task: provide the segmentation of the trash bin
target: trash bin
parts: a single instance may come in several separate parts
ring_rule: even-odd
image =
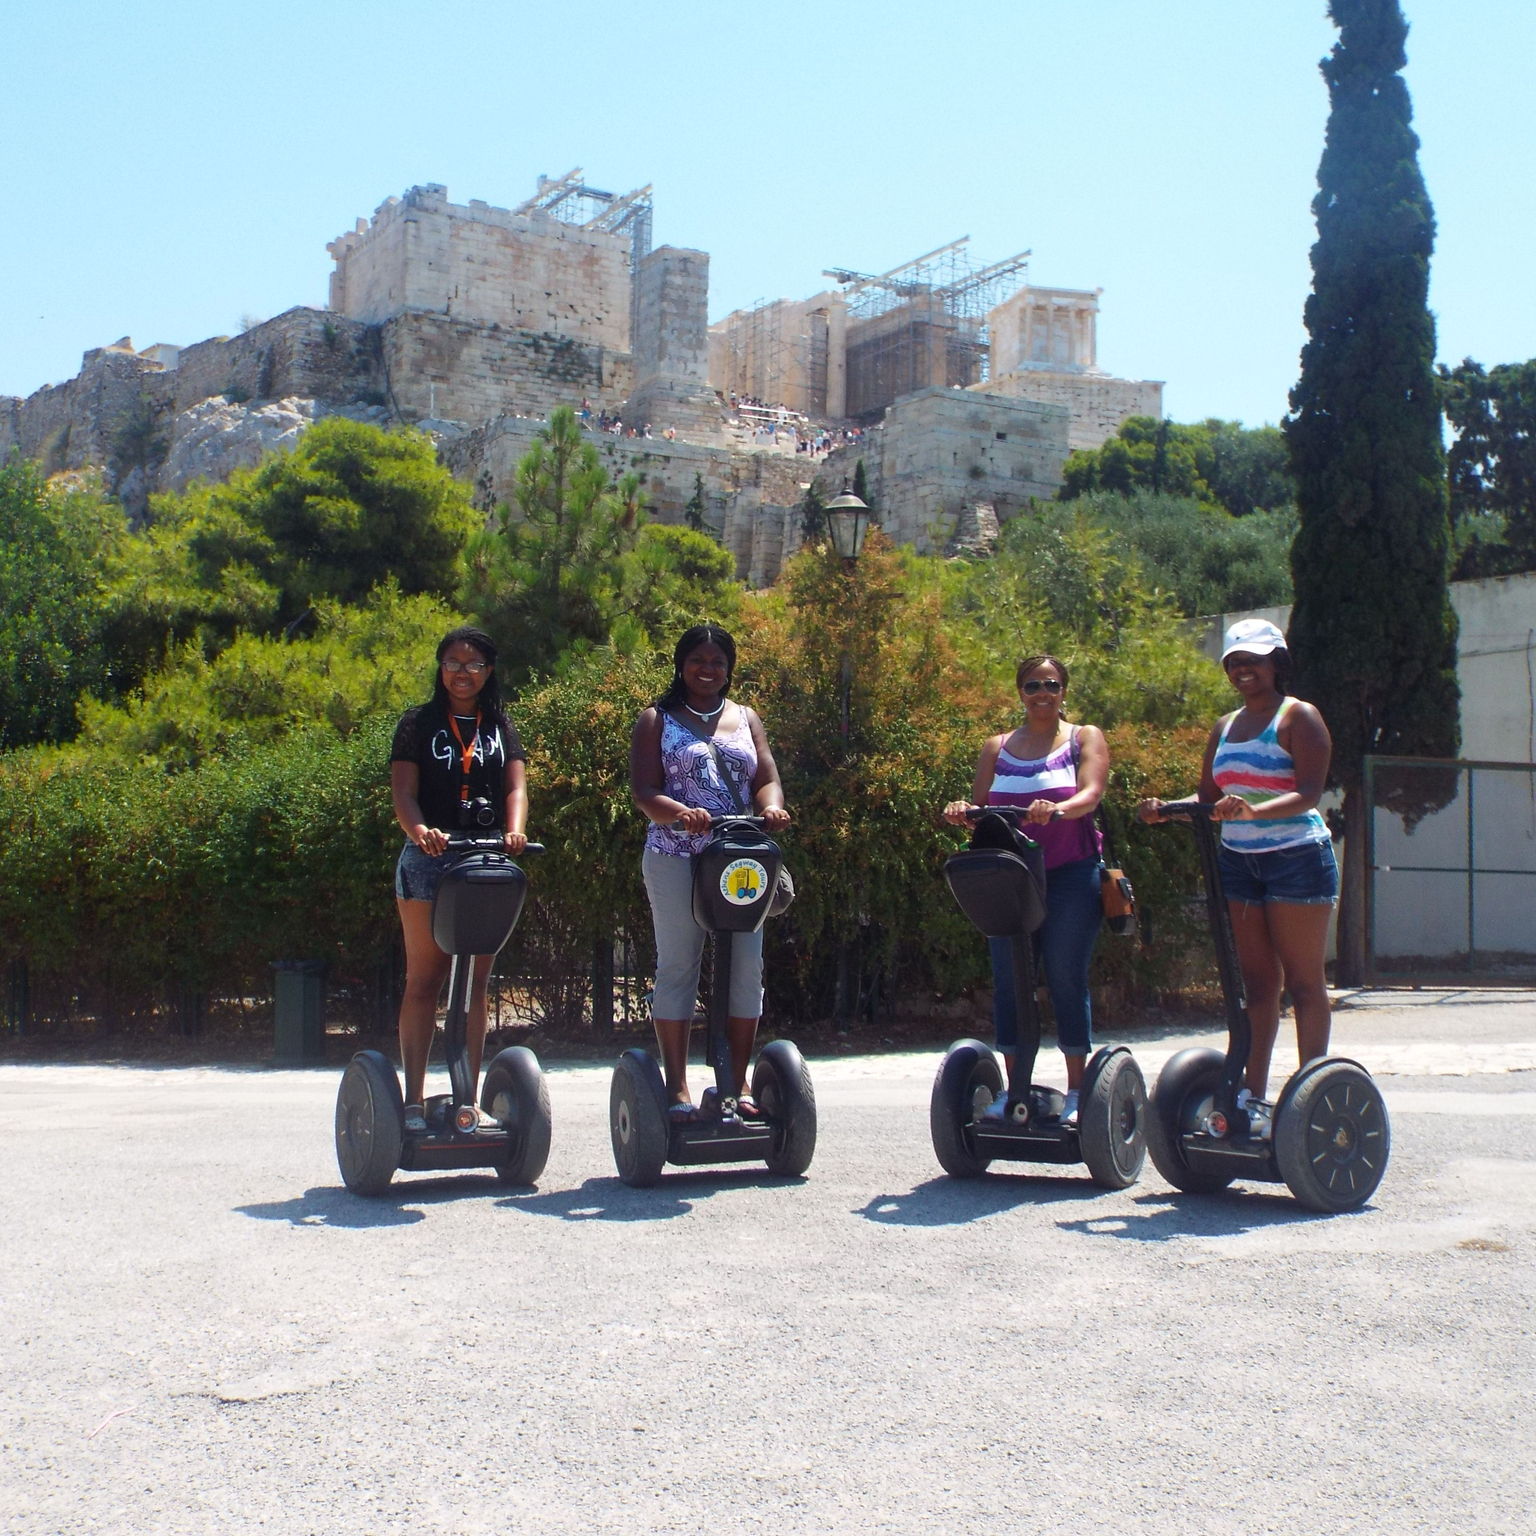
[[[324,1061],[324,986],[325,962],[313,960],[285,960],[272,963],[275,974],[274,1009],[275,1038],[274,1064],[281,1066],[305,1065]]]

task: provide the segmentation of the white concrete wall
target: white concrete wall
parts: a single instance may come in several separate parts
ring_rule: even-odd
[[[1497,973],[1500,963],[1536,960],[1536,773],[1484,769],[1463,774],[1453,801],[1408,828],[1395,814],[1380,813],[1374,822],[1374,949],[1378,964],[1390,968],[1393,960],[1430,969],[1460,967],[1469,948],[1477,951],[1479,971]],[[1453,584],[1449,594],[1459,622],[1458,677],[1461,689],[1462,759],[1481,762],[1530,765],[1536,761],[1536,572]],[[1285,629],[1289,606],[1224,615],[1211,623],[1202,643],[1209,655],[1219,657],[1222,632],[1240,617],[1265,617]],[[1468,884],[1468,856],[1477,873]]]
[[[1458,677],[1461,689],[1462,758],[1474,760],[1529,763],[1536,760],[1536,571],[1513,576],[1451,583],[1450,597],[1459,622]],[[1213,659],[1219,658],[1222,633],[1236,620],[1253,616],[1271,620],[1283,630],[1289,625],[1289,605],[1228,614],[1211,619],[1201,645]]]

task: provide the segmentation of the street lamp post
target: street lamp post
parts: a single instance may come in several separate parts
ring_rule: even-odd
[[[855,563],[860,555],[871,517],[868,505],[845,485],[844,490],[824,507],[824,511],[834,551],[843,560],[845,573],[851,575]],[[840,733],[846,748],[850,734],[851,693],[852,674],[851,659],[845,645],[840,660]]]
[[[844,490],[823,508],[835,552],[847,562],[856,561],[861,551],[871,518],[869,507],[845,485]]]
[[[833,548],[842,561],[845,576],[851,579],[871,520],[870,508],[845,484],[843,491],[823,508]],[[851,947],[845,940],[838,948],[834,1006],[834,1016],[839,1030],[846,1030],[853,1005],[851,997],[853,969]],[[840,709],[840,734],[845,755],[850,749],[852,662],[846,639],[840,657],[839,705]]]

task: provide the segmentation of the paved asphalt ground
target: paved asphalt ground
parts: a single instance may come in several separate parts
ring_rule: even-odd
[[[813,1061],[822,1137],[807,1178],[778,1181],[758,1169],[668,1173],[655,1190],[630,1191],[615,1179],[606,1129],[607,1066],[553,1067],[554,1152],[538,1189],[510,1191],[477,1174],[399,1177],[388,1198],[365,1202],[341,1189],[331,1146],[336,1071],[0,1066],[0,1341],[0,1525],[7,1533],[738,1532],[1531,1532],[1536,1523],[1536,995],[1426,993],[1357,996],[1336,1016],[1335,1045],[1378,1075],[1394,1122],[1393,1162],[1373,1203],[1347,1217],[1307,1215],[1280,1186],[1238,1186],[1219,1197],[1175,1195],[1151,1169],[1127,1192],[1099,1192],[1082,1172],[1010,1165],[975,1182],[941,1176],[927,1140],[933,1053]],[[1185,1037],[1131,1040],[1149,1078]]]

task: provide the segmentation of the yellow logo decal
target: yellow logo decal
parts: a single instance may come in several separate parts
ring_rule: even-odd
[[[743,858],[730,862],[723,871],[720,878],[720,890],[723,897],[734,905],[744,906],[752,904],[761,898],[766,891],[767,875],[766,867],[755,860]]]

